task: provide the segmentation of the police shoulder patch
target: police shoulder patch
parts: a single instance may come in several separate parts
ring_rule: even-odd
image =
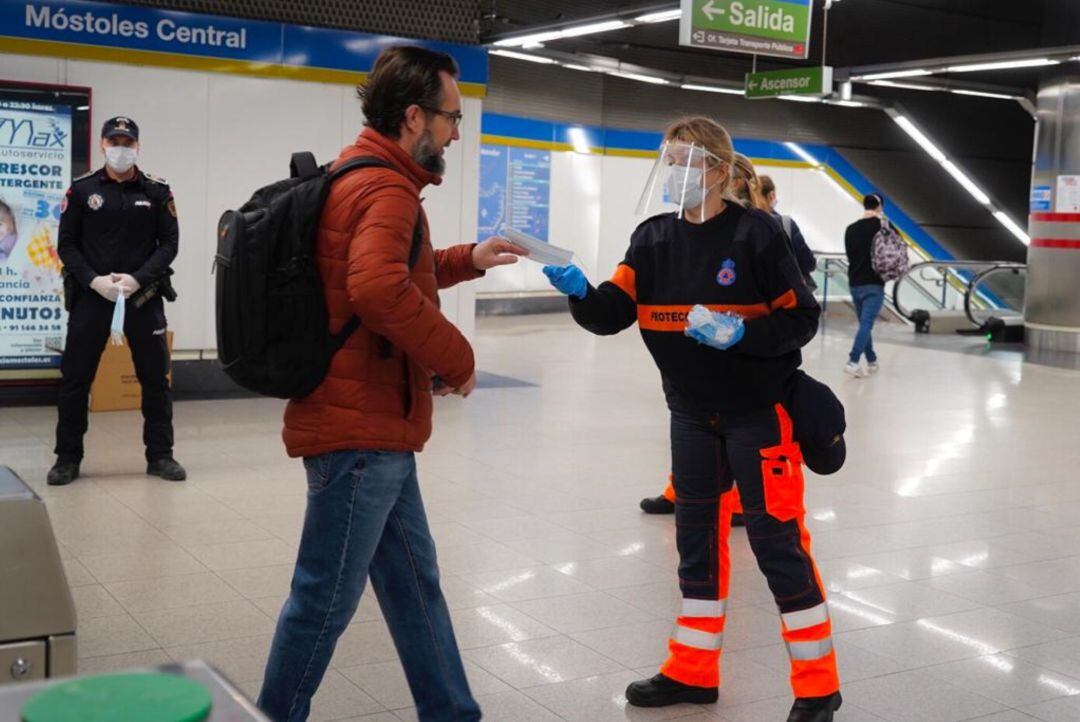
[[[168,211],[174,218],[177,217],[177,213],[175,204],[175,200],[171,197],[170,197],[166,205]]]

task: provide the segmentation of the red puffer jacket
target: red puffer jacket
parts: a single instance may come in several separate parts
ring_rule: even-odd
[[[420,451],[430,436],[432,423],[432,374],[438,374],[449,386],[462,386],[474,371],[474,355],[466,338],[440,312],[437,290],[481,276],[472,263],[472,244],[434,251],[418,194],[425,185],[439,183],[441,179],[420,166],[394,142],[370,129],[363,130],[356,143],[343,149],[336,163],[358,156],[375,156],[392,164],[396,170],[373,168],[354,171],[334,183],[321,217],[316,244],[317,259],[326,293],[332,331],[338,331],[354,313],[363,322],[333,359],[326,379],[309,397],[290,401],[285,412],[284,440],[290,457],[311,456],[337,450]],[[418,216],[423,229],[423,247],[413,270],[408,269],[408,257]]]

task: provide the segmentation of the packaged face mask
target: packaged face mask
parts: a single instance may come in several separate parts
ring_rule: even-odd
[[[743,322],[742,318],[736,314],[725,312],[714,312],[701,305],[695,305],[687,316],[688,328],[698,330],[708,337],[722,344],[728,343],[734,336]]]
[[[545,242],[530,235],[521,232],[509,227],[503,227],[502,236],[515,244],[525,249],[529,252],[527,259],[544,265],[563,266],[571,263],[573,256],[573,252]]]
[[[126,300],[122,291],[118,296],[114,308],[110,331],[111,342],[115,345],[120,346],[123,342],[125,313],[126,307]]]

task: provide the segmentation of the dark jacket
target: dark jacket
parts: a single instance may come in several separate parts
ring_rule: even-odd
[[[730,204],[723,213],[703,224],[693,224],[667,213],[643,222],[634,233],[625,258],[611,280],[588,290],[585,299],[570,301],[574,319],[587,330],[600,335],[616,333],[637,322],[643,338],[662,375],[666,391],[705,411],[738,413],[760,409],[782,401],[789,378],[801,364],[801,349],[816,333],[820,309],[806,285],[777,221],[766,213]],[[721,351],[700,344],[685,335],[688,313],[695,304],[739,314],[745,321],[745,337],[729,350]]]
[[[848,226],[845,233],[845,247],[849,265],[849,287],[870,285],[884,286],[884,282],[873,269],[872,262],[873,242],[874,238],[881,228],[881,221],[876,217],[861,219]]]
[[[68,190],[63,203],[58,235],[58,252],[66,272],[87,290],[95,277],[112,273],[129,273],[142,287],[164,276],[178,252],[179,230],[173,194],[165,181],[137,170],[132,180],[121,183],[113,180],[103,168],[76,179]]]

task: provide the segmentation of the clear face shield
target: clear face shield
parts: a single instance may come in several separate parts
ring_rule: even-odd
[[[723,161],[700,145],[681,141],[664,141],[636,209],[636,215],[646,217],[662,213],[675,212],[678,218],[700,223],[706,220],[706,200],[710,194],[719,194],[721,180],[715,179],[716,173],[709,173],[725,166]]]

